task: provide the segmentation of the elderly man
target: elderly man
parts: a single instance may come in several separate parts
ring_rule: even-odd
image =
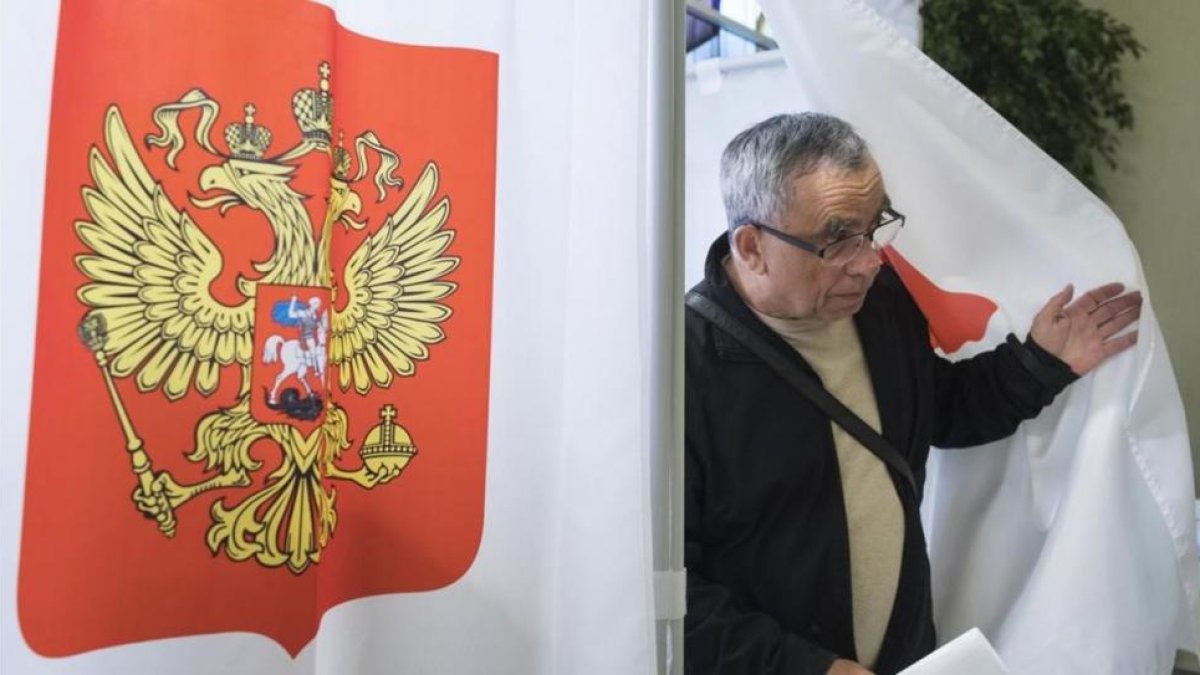
[[[881,253],[906,222],[891,204],[881,175],[863,140],[842,120],[813,113],[772,117],[735,137],[722,155],[721,184],[730,228],[709,249],[704,280],[689,293],[686,332],[686,561],[689,570],[686,663],[688,673],[894,673],[931,651],[935,643],[926,545],[918,512],[929,446],[964,448],[1011,435],[1021,421],[1033,417],[1069,383],[1135,342],[1135,332],[1121,332],[1140,316],[1141,296],[1114,283],[1092,290],[1073,302],[1071,286],[1054,296],[1036,316],[1027,339],[1011,338],[993,351],[953,364],[931,350],[927,322]]]

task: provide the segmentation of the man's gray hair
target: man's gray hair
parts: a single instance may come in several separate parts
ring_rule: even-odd
[[[751,222],[778,227],[779,218],[790,205],[793,181],[827,163],[837,168],[856,170],[866,165],[869,155],[866,143],[847,122],[826,114],[807,112],[774,116],[739,133],[726,147],[722,155],[720,167],[720,184],[730,231]]]

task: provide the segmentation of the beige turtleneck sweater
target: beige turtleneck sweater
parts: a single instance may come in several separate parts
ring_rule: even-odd
[[[876,661],[891,614],[898,583],[904,538],[904,516],[895,487],[883,462],[838,425],[830,421],[840,470],[849,535],[854,635],[858,661],[870,669]],[[759,318],[801,354],[814,369],[829,392],[877,431],[881,429],[876,400],[856,327],[851,317],[830,323],[773,318],[756,312]]]

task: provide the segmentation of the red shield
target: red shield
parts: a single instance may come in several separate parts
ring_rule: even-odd
[[[324,419],[324,410],[331,397],[327,390],[329,365],[330,317],[330,289],[319,287],[258,285],[256,293],[253,359],[250,402],[251,415],[261,422],[294,424],[308,433]]]
[[[150,3],[64,0],[61,10],[51,119],[35,364],[18,590],[20,627],[33,650],[55,656],[156,638],[233,631],[267,634],[294,655],[311,639],[326,608],[367,595],[437,589],[464,575],[481,537],[490,340],[497,65],[495,55],[469,50],[387,44],[343,31],[327,8],[305,2],[209,0]]]

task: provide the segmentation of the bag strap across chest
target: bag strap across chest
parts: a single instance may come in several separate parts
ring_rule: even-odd
[[[749,351],[754,354],[811,402],[820,410],[888,466],[903,477],[916,494],[916,483],[911,467],[899,452],[880,434],[826,390],[823,385],[784,354],[776,347],[746,326],[716,303],[699,293],[689,292],[686,297],[686,306],[706,319],[743,345]]]

